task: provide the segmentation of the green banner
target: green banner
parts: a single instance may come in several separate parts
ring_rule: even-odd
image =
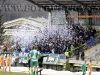
[[[49,56],[44,58],[43,60],[43,64],[51,64],[55,65],[58,64],[59,60],[59,55],[57,54],[49,54],[50,55]],[[44,55],[48,55],[48,54],[44,54]]]
[[[13,54],[13,52],[0,52],[0,54]]]

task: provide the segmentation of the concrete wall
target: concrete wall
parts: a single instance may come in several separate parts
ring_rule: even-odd
[[[43,17],[48,18],[48,12],[44,11],[40,9],[36,6],[29,2],[25,0],[0,0],[0,6],[2,10],[3,17],[2,18],[3,22],[9,21],[15,19],[19,18],[32,16],[34,18],[39,17]]]

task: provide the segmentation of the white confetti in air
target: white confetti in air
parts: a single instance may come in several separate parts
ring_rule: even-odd
[[[71,40],[74,33],[74,31],[72,31],[72,27],[73,28],[71,25],[65,24],[63,23],[67,22],[65,19],[65,13],[64,15],[65,12],[61,10],[62,11],[53,11],[52,15],[56,15],[51,19],[54,20],[52,24],[57,24],[55,25],[51,25],[51,28],[50,28],[47,26],[46,25],[43,29],[39,28],[41,27],[35,26],[32,24],[27,24],[29,25],[25,24],[27,25],[23,24],[23,25],[18,27],[17,30],[14,30],[12,36],[14,40],[15,43],[18,42],[22,45],[27,46],[30,44],[34,43],[39,42],[42,40],[49,39],[51,37],[55,37],[53,36],[59,37],[63,38],[61,39]],[[33,30],[27,27],[28,26],[32,27],[30,28],[35,28],[35,30]],[[54,17],[55,19],[56,20],[53,19]],[[61,24],[63,25],[58,25]]]

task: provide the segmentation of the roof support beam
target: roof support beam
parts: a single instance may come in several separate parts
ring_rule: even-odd
[[[67,7],[63,5],[63,6],[61,5],[63,4],[61,4],[58,2],[54,0],[48,0],[51,2],[55,4],[56,5],[61,6],[64,8],[65,10]]]
[[[100,0],[96,0],[99,2],[100,2]]]
[[[53,0],[48,0],[51,2],[55,4],[55,5],[59,5],[60,7],[60,3],[57,2]]]
[[[40,5],[32,0],[26,0],[29,2],[33,4],[38,6],[38,7],[43,9],[45,11],[51,12],[50,11]]]
[[[75,2],[80,5],[84,6],[85,8],[85,4],[82,4],[84,3],[77,1],[79,0],[72,0]]]

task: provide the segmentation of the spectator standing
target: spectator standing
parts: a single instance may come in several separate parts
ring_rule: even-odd
[[[96,30],[94,27],[93,32],[94,36],[95,36],[97,31]]]
[[[71,56],[75,55],[74,54],[73,51],[74,53],[75,48],[72,44],[70,48],[71,52]]]
[[[85,54],[83,50],[81,54],[81,59],[84,60],[84,59]]]
[[[65,51],[66,59],[69,58],[69,52],[67,50],[66,53]]]
[[[52,54],[55,54],[55,51],[53,47],[51,50]]]
[[[3,49],[4,52],[7,52],[7,46],[8,45],[4,44]]]

